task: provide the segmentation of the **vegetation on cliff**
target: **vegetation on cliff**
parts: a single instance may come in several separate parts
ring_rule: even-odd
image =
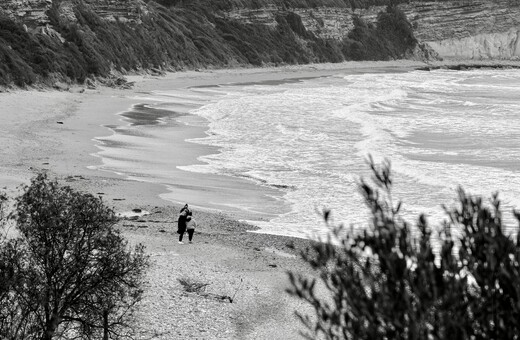
[[[24,27],[22,22],[16,22],[4,16],[0,18],[0,85],[14,84],[20,86],[59,80],[81,82],[90,77],[105,77],[115,70],[124,73],[131,70],[153,69],[176,70],[190,68],[253,65],[303,64],[313,62],[339,62],[345,60],[383,60],[401,58],[410,54],[416,45],[411,26],[402,12],[392,5],[380,14],[376,25],[367,24],[357,18],[355,28],[345,40],[322,39],[307,31],[298,15],[289,11],[280,11],[276,18],[277,25],[273,27],[259,24],[247,24],[216,14],[218,9],[206,5],[204,1],[186,2],[182,1],[160,0],[162,5],[151,1],[146,4],[146,11],[139,22],[120,20],[105,20],[98,15],[93,7],[80,1],[74,3],[72,20],[70,15],[63,15],[59,2],[54,2],[52,8],[47,12],[51,25],[47,30],[31,30]],[[313,0],[306,5],[338,2],[342,1]],[[224,7],[234,5],[232,0],[218,3]],[[293,1],[290,6],[297,6],[297,1]]]
[[[385,12],[379,13],[376,26],[367,24],[357,16],[354,21],[355,27],[344,40],[342,46],[343,53],[348,59],[357,60],[384,60],[390,57],[402,57],[414,47],[418,44],[414,36],[412,29],[404,14],[396,6],[388,6]]]

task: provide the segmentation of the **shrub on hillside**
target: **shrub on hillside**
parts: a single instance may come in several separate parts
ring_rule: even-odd
[[[303,38],[307,38],[311,37],[311,35],[306,29],[303,23],[301,18],[298,14],[291,12],[290,12],[285,16],[285,20],[293,32],[294,32],[299,36]]]
[[[387,6],[386,11],[378,13],[377,30],[390,42],[393,47],[393,51],[392,52],[402,57],[407,50],[414,48],[417,43],[417,39],[414,37],[412,26],[406,17],[406,15],[396,6]]]
[[[520,232],[514,237],[505,234],[497,194],[492,197],[490,206],[486,206],[481,198],[469,196],[460,188],[458,207],[445,210],[449,218],[440,234],[439,254],[433,251],[431,232],[424,215],[419,216],[415,230],[399,214],[401,203],[393,204],[391,194],[392,180],[388,163],[380,167],[371,162],[373,184],[362,181],[359,187],[372,216],[370,229],[356,235],[345,233],[342,227],[335,227],[327,242],[316,243],[302,254],[304,259],[318,274],[318,279],[290,273],[291,293],[313,306],[315,313],[312,317],[300,315],[309,338],[346,339],[518,339],[520,330]],[[461,237],[455,240],[450,231],[456,228],[461,232]],[[323,289],[320,293],[315,290],[318,285]],[[516,218],[520,221],[520,214],[515,212]]]
[[[296,36],[287,23],[282,15],[277,17],[278,24],[276,28],[272,28],[261,25],[254,25],[244,24],[237,21],[215,18],[216,28],[220,36],[226,37],[226,42],[230,45],[241,60],[245,59],[247,63],[260,66],[264,63],[268,63],[275,58],[287,63],[305,63],[309,62],[308,55],[296,41]]]
[[[141,244],[130,250],[127,242],[113,226],[116,220],[114,212],[103,204],[100,198],[75,191],[69,187],[60,185],[40,173],[15,201],[15,212],[11,215],[20,236],[2,240],[0,246],[0,334],[7,339],[50,339],[59,338],[104,339],[117,339],[131,334],[132,315],[142,296],[143,279],[149,262]]]
[[[348,60],[375,60],[386,59],[385,56],[390,57],[386,55],[385,41],[381,38],[373,25],[367,23],[358,16],[354,16],[354,28],[349,33],[347,38],[343,40],[343,52]]]
[[[6,85],[12,82],[19,86],[32,83],[36,80],[36,76],[32,69],[32,65],[34,62],[35,53],[37,49],[33,41],[29,38],[27,33],[23,29],[21,25],[17,25],[13,21],[6,17],[0,15],[0,82]]]
[[[417,41],[413,34],[412,28],[404,13],[395,6],[388,5],[384,12],[379,13],[376,25],[368,24],[356,15],[354,18],[354,28],[343,41],[343,47],[342,49],[346,59],[355,60],[383,60],[403,58],[416,47]]]

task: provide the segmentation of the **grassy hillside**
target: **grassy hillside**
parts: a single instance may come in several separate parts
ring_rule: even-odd
[[[73,10],[77,21],[61,14],[58,2],[48,12],[54,34],[40,30],[33,32],[24,28],[22,23],[0,16],[0,84],[22,86],[37,83],[51,83],[57,80],[82,83],[88,77],[105,77],[115,70],[122,72],[155,68],[170,70],[247,65],[303,64],[313,62],[339,62],[345,60],[380,60],[402,58],[417,45],[410,24],[397,8],[389,6],[386,12],[380,14],[377,25],[368,25],[360,19],[356,19],[356,27],[344,41],[321,39],[306,31],[298,15],[289,11],[281,11],[276,20],[276,27],[241,23],[215,15],[217,9],[209,7],[207,0],[184,1],[180,0],[161,0],[163,5],[151,1],[147,5],[147,14],[142,16],[142,22],[136,23],[103,20],[92,8],[80,1],[76,2]],[[282,3],[294,6],[304,2],[308,5],[337,4],[347,4],[342,0],[278,0]],[[218,1],[219,6],[235,6],[239,0]],[[245,0],[249,6],[263,1]]]

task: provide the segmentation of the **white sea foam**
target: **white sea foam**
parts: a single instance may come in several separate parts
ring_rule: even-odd
[[[173,110],[183,107],[209,124],[207,136],[189,141],[218,147],[219,153],[201,156],[198,164],[180,166],[182,170],[207,174],[219,174],[248,179],[260,185],[277,188],[284,192],[283,199],[292,205],[290,211],[268,222],[256,222],[265,232],[303,237],[323,233],[327,230],[318,213],[324,208],[332,209],[335,222],[361,227],[367,224],[368,215],[357,187],[360,178],[369,176],[366,159],[369,154],[377,160],[390,159],[395,176],[395,197],[404,201],[404,215],[413,221],[422,211],[436,224],[443,218],[442,203],[450,204],[456,196],[456,188],[460,185],[472,193],[487,196],[499,189],[506,208],[520,207],[520,149],[520,117],[517,112],[520,107],[520,70],[479,70],[462,72],[441,70],[429,72],[420,72],[348,75],[314,79],[278,85],[226,86],[214,88],[200,99],[200,93],[190,94],[187,90],[163,91],[142,97],[154,101],[158,107]],[[127,139],[114,137],[136,153],[129,157],[143,157],[155,167],[168,167],[167,160],[156,161],[157,155],[143,156],[141,146],[153,143],[160,149],[167,149],[168,128],[159,131],[146,131],[149,137]],[[110,160],[110,167],[117,171],[126,166],[122,160]],[[151,176],[158,172],[167,180],[167,176],[159,170],[134,169],[133,173],[142,171]],[[101,155],[110,158],[109,146],[103,146]],[[187,119],[184,123],[201,125],[203,121]]]

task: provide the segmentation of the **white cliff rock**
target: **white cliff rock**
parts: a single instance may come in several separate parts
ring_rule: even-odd
[[[454,0],[450,1],[411,2],[399,5],[413,26],[415,35],[420,42],[424,42],[442,58],[499,59],[514,59],[519,57],[520,5],[520,0]],[[281,9],[274,6],[270,6],[259,9],[236,9],[225,14],[225,16],[246,23],[259,23],[272,26],[276,25],[275,15],[290,11],[299,15],[305,28],[317,36],[329,39],[344,39],[353,27],[353,15],[357,15],[367,22],[372,23],[376,22],[378,13],[385,10],[384,6],[353,10],[349,8],[330,8],[325,7],[309,8],[297,8]]]
[[[414,32],[417,39],[427,44],[443,58],[459,58],[480,60],[485,59],[515,59],[519,57],[520,1],[502,0],[475,0],[471,1],[463,0],[464,1],[420,2],[412,2],[399,7],[404,11],[414,28]]]
[[[479,34],[472,36],[459,39],[445,39],[437,41],[430,41],[426,43],[441,56],[445,58],[460,59],[473,59],[477,60],[492,59],[520,59],[520,28],[513,28],[506,32],[500,33]]]

